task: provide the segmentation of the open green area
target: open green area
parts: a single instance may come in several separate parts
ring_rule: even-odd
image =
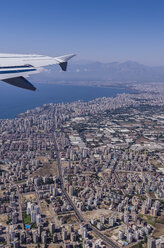
[[[24,225],[28,224],[31,225],[32,224],[31,220],[31,216],[26,214],[26,212],[24,212],[22,213],[23,221]]]
[[[26,214],[26,212],[23,212],[22,215],[24,225],[28,224],[28,226],[29,224],[31,229],[36,228],[36,224],[31,222],[31,216]]]
[[[25,179],[21,180],[19,180],[14,183],[18,184],[24,183],[28,180]]]
[[[147,241],[147,237],[145,235],[144,240],[141,241],[135,245],[130,248],[144,248],[146,245]]]
[[[131,247],[132,248],[143,248],[144,241],[142,241],[137,244]]]
[[[5,245],[8,243],[5,241],[0,241],[0,245]],[[4,247],[5,246],[3,246],[3,247]]]
[[[157,217],[153,217],[148,215],[140,214],[139,213],[139,217],[144,220],[149,224],[153,226],[155,226],[155,225],[157,222]]]

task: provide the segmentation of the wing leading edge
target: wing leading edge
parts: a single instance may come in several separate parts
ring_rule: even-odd
[[[44,56],[40,55],[30,55],[4,54],[0,54],[0,80],[12,85],[18,87],[30,90],[35,91],[36,89],[31,83],[24,78],[34,73],[38,73],[40,72],[42,67],[51,65],[55,64],[59,64],[62,70],[65,71],[67,70],[68,59],[69,60],[76,55],[75,54],[71,54],[53,58],[53,57]]]

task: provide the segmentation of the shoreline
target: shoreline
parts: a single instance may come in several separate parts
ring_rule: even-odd
[[[87,102],[93,100],[97,98],[108,97],[114,97],[119,94],[127,93],[130,94],[135,94],[139,92],[126,86],[124,87],[110,86],[106,87],[102,86],[88,86],[60,84],[40,84],[40,87],[36,93],[31,92],[27,91],[23,91],[18,88],[12,88],[12,92],[10,89],[11,100],[7,101],[4,96],[4,102],[1,98],[0,111],[0,120],[5,119],[10,119],[17,118],[18,115],[23,113],[28,110],[43,106],[45,104],[54,103],[63,103],[61,102],[67,103],[79,101],[83,101]],[[8,92],[6,87],[4,89],[5,93]],[[2,93],[2,99],[3,97],[3,91]]]

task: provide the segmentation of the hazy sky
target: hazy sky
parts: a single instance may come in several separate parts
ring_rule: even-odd
[[[0,52],[21,53],[35,53],[47,55],[60,55],[74,52],[78,55],[77,59],[95,60],[102,61],[123,61],[132,60],[151,65],[164,65],[164,0],[0,0]]]

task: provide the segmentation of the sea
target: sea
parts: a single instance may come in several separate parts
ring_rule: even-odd
[[[22,89],[0,82],[0,119],[11,119],[17,117],[17,115],[26,111],[33,108],[42,106],[43,104],[54,103],[62,103],[71,102],[79,100],[88,101],[101,97],[114,97],[118,94],[125,93],[134,93],[130,89],[124,88],[113,87],[79,86],[68,85],[46,84],[34,84],[38,88],[35,92]]]

